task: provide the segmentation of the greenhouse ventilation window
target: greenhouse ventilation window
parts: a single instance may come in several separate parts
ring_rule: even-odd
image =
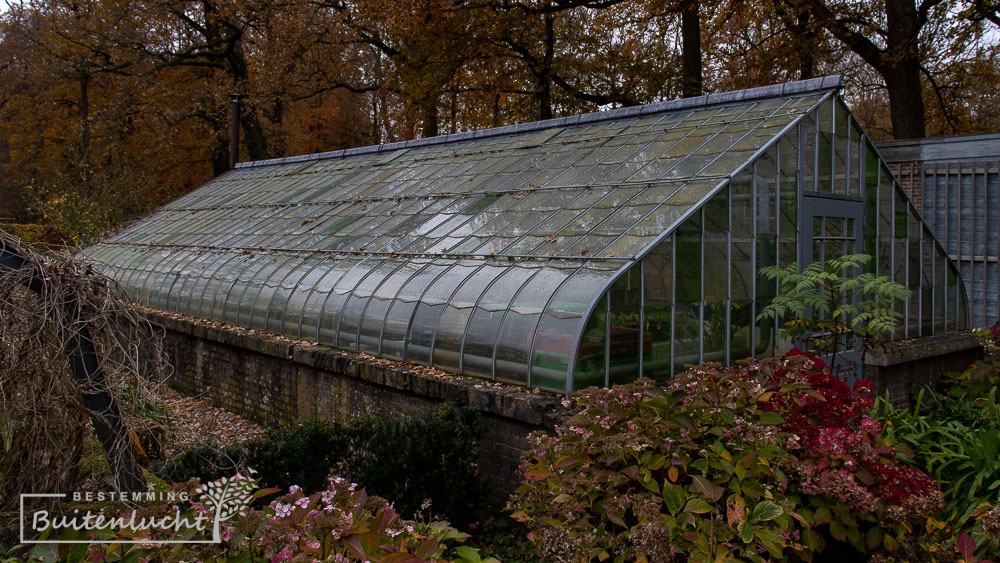
[[[838,94],[842,78],[825,78],[493,129],[314,155],[245,163],[84,252],[84,256],[123,285],[135,301],[148,306],[396,360],[420,362],[450,372],[558,391],[631,381],[640,375],[663,380],[690,364],[775,354],[777,341],[776,323],[756,318],[779,288],[758,273],[763,266],[805,263],[863,251],[876,257],[870,268],[914,290],[896,335],[908,339],[968,327],[968,300],[957,269],[937,243]]]

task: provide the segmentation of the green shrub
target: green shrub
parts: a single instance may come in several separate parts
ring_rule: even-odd
[[[872,255],[852,254],[829,260],[825,263],[814,262],[801,269],[796,262],[783,267],[773,266],[761,268],[760,273],[769,280],[778,280],[781,290],[760,313],[758,319],[780,319],[783,325],[780,336],[818,356],[830,355],[832,363],[837,364],[838,354],[858,347],[863,353],[876,346],[893,333],[902,315],[893,308],[910,297],[910,291],[887,276],[877,276],[870,272],[858,273],[862,266],[872,261]],[[846,371],[856,370],[858,366],[854,366]]]
[[[424,416],[397,422],[388,422],[370,419],[349,426],[351,449],[339,467],[340,474],[361,483],[373,494],[393,499],[396,507],[402,514],[412,515],[428,500],[432,501],[429,509],[434,513],[444,515],[452,522],[463,527],[475,520],[476,513],[486,492],[478,467],[478,442],[483,432],[474,410],[446,404]]]
[[[478,441],[483,433],[475,411],[446,404],[421,416],[400,420],[368,418],[345,424],[314,417],[268,432],[263,436],[238,445],[219,448],[205,446],[189,449],[159,471],[167,481],[180,482],[194,477],[207,481],[247,468],[253,468],[264,485],[288,490],[293,484],[305,490],[321,490],[330,474],[338,474],[363,484],[373,494],[394,499],[396,511],[408,516],[414,514],[429,500],[432,511],[462,525],[472,521],[484,494],[484,488],[476,463],[478,456]]]
[[[986,360],[959,374],[949,374],[944,378],[948,393],[938,393],[931,389],[919,389],[915,392],[913,406],[908,409],[897,409],[886,399],[880,398],[875,405],[875,416],[886,424],[886,430],[892,439],[908,446],[910,451],[903,458],[907,463],[929,473],[941,487],[946,506],[920,538],[920,543],[926,551],[954,550],[956,545],[980,557],[1000,553],[1000,385],[997,341],[1000,337],[1000,331],[995,327],[989,331],[979,331],[987,353]]]

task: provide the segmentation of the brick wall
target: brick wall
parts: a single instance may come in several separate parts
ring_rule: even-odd
[[[888,163],[889,169],[897,179],[901,187],[907,195],[916,208],[919,214],[923,214],[924,180],[924,171],[923,162],[919,161],[901,162]]]
[[[948,371],[961,372],[972,363],[983,359],[983,349],[977,338],[967,331],[947,333],[941,335],[914,339],[904,342],[888,342],[882,348],[869,351],[865,359],[865,376],[873,382],[878,396],[888,395],[890,402],[899,407],[911,406],[911,390],[928,386],[942,391],[942,375]]]
[[[445,401],[478,409],[487,432],[481,443],[480,467],[490,487],[489,505],[501,508],[520,481],[519,460],[529,446],[527,436],[535,430],[551,430],[566,417],[559,396],[529,392],[476,379],[441,375],[424,368],[404,367],[392,362],[347,354],[327,348],[301,345],[263,335],[219,329],[210,324],[151,313],[152,320],[165,327],[164,348],[174,371],[170,385],[183,393],[205,395],[216,405],[266,426],[276,426],[314,414],[344,422],[368,415],[384,418],[401,418],[432,409]]]

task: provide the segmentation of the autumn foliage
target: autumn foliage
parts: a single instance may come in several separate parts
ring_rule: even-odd
[[[1000,129],[997,99],[999,20],[994,2],[928,0],[908,8],[903,1],[838,3],[814,0],[770,0],[707,2],[668,0],[457,0],[246,1],[240,0],[28,0],[8,4],[0,19],[0,223],[43,223],[57,227],[74,240],[85,240],[147,212],[228,169],[228,134],[231,93],[243,94],[241,160],[262,159],[395,141],[675,98],[695,92],[731,90],[835,73],[848,75],[847,97],[869,132],[882,139],[895,133],[887,108],[925,108],[927,134],[977,133]],[[896,94],[894,72],[916,60],[919,86]]]
[[[865,380],[851,387],[836,379],[818,358],[810,358],[795,350],[782,357],[726,368],[716,365],[691,367],[661,388],[648,379],[610,389],[589,389],[567,401],[579,409],[554,435],[535,434],[535,448],[523,459],[524,482],[511,502],[512,515],[531,529],[531,540],[545,561],[635,560],[642,561],[697,560],[809,560],[837,542],[859,557],[863,554],[909,558],[909,544],[944,504],[941,490],[925,472],[904,464],[880,423],[871,417],[871,384]]]

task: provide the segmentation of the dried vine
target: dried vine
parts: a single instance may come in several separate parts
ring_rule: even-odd
[[[86,392],[110,391],[129,429],[140,421],[134,397],[157,398],[169,371],[161,348],[161,328],[151,323],[127,301],[121,288],[112,280],[93,271],[90,266],[63,254],[42,252],[21,243],[18,239],[0,231],[0,247],[23,258],[27,266],[18,270],[0,269],[0,510],[15,509],[20,493],[67,493],[79,485],[84,438],[93,433],[90,413],[82,398]],[[78,340],[84,327],[97,353],[102,379],[81,384],[70,365],[71,343]],[[136,439],[131,432],[116,439],[129,441],[128,450]],[[27,289],[32,278],[43,282],[34,284],[35,291]],[[118,400],[124,393],[130,400]]]

